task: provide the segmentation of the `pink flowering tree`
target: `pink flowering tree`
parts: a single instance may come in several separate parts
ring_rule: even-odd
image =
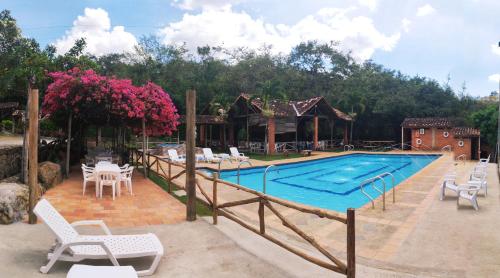
[[[58,119],[64,118],[68,119],[68,143],[71,139],[71,125],[75,120],[80,124],[86,125],[91,124],[99,126],[106,125],[125,127],[130,127],[137,134],[142,132],[143,136],[150,135],[170,135],[177,129],[179,116],[175,106],[171,100],[170,96],[157,85],[150,82],[141,87],[134,86],[130,80],[112,78],[99,75],[91,70],[83,71],[75,68],[65,72],[53,72],[48,75],[54,80],[48,87],[42,105],[42,116]],[[69,143],[68,145],[66,163],[67,172],[69,167]]]

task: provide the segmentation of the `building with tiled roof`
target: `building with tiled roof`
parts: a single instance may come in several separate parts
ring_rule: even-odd
[[[216,115],[210,115],[210,106],[206,106],[196,118],[198,140],[198,144],[202,146],[222,146],[229,145],[243,147],[248,147],[250,141],[268,145],[262,148],[272,153],[277,149],[276,144],[280,142],[294,142],[296,147],[299,141],[313,142],[309,148],[314,149],[318,148],[320,140],[331,140],[338,129],[342,132],[342,140],[347,143],[347,122],[352,120],[350,116],[333,107],[322,97],[315,97],[307,99],[286,101],[277,99],[270,100],[266,103],[260,98],[243,93],[238,96],[224,116]],[[181,117],[180,122],[184,124],[185,118]]]
[[[402,143],[406,144],[414,150],[453,150],[455,157],[464,156],[468,159],[478,159],[480,151],[480,130],[470,127],[463,127],[457,126],[455,121],[449,118],[430,117],[426,118],[406,118],[401,125],[402,127]]]

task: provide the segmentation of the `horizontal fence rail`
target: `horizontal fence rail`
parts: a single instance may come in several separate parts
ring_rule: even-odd
[[[268,195],[252,189],[220,179],[217,171],[210,175],[204,172],[196,171],[196,187],[202,196],[196,198],[212,210],[213,224],[217,225],[219,216],[224,217],[257,234],[290,252],[312,263],[322,267],[345,275],[350,278],[355,276],[355,216],[354,209],[349,209],[345,217],[326,210],[299,204]],[[345,262],[332,255],[322,244],[295,225],[276,209],[276,205],[282,206],[303,213],[315,215],[319,217],[339,222],[346,225],[346,257]],[[265,209],[280,220],[282,225],[290,230],[323,255],[326,259],[317,258],[298,248],[269,234],[266,230]],[[166,158],[150,154],[146,154],[146,161],[147,173],[151,172],[167,181],[167,191],[172,192],[173,181],[186,174],[185,165],[173,162]],[[239,217],[230,209],[247,204],[258,204],[258,227]],[[218,197],[220,186],[239,190],[253,195],[253,197],[232,201],[220,202]],[[131,160],[138,165],[142,165],[142,152],[134,148],[131,152]],[[202,185],[201,180],[209,181],[212,186],[211,196]],[[182,170],[173,176],[172,167],[177,167]],[[175,187],[185,190],[185,185],[176,182]]]

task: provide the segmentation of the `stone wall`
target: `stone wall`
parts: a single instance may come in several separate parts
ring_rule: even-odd
[[[0,180],[20,173],[22,165],[22,147],[0,147]]]

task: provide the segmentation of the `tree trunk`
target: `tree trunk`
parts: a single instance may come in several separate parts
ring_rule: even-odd
[[[146,120],[147,119],[143,118],[142,123],[142,135],[143,139],[142,146],[143,146],[142,151],[142,157],[143,171],[144,177],[147,177],[146,158],[146,153],[147,149],[146,144]]]
[[[66,169],[65,170],[67,179],[69,176],[70,160],[71,142],[72,123],[72,113],[71,111],[68,120],[68,133],[66,151],[66,161],[65,165]]]

